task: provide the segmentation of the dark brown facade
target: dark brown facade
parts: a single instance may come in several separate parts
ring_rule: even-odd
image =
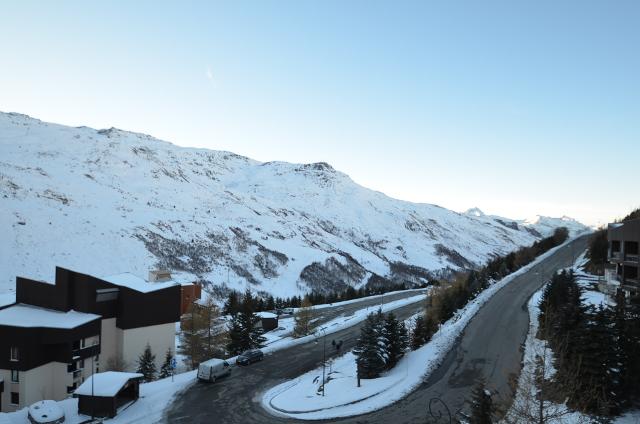
[[[127,329],[174,322],[179,321],[181,309],[181,286],[177,285],[148,292],[140,292],[127,287],[117,285],[92,276],[57,267],[55,285],[18,277],[16,281],[16,302],[63,311],[75,310],[81,312],[97,314],[105,318],[111,318],[116,317],[116,324],[118,328]]]
[[[640,292],[640,277],[639,273],[640,261],[639,249],[640,243],[640,219],[636,219],[628,222],[612,224],[609,225],[608,230],[609,252],[608,251],[609,262],[615,266],[617,278],[625,291]]]
[[[108,282],[95,277],[57,267],[55,285],[19,277],[16,280],[16,303],[34,306],[64,312],[72,310],[99,315],[96,319],[73,328],[23,327],[7,325],[0,325],[0,369],[8,369],[25,371],[53,361],[66,363],[100,354],[100,344],[80,349],[78,345],[79,340],[101,334],[101,318],[116,318],[116,327],[123,329],[128,329],[175,322],[179,321],[181,305],[181,288],[178,284],[148,292],[142,292]],[[19,361],[10,360],[11,347],[17,347],[20,353]]]
[[[83,325],[69,329],[33,327],[26,328],[0,325],[0,369],[26,371],[53,361],[65,363],[70,363],[75,359],[83,359],[100,354],[100,344],[83,348],[77,346],[79,340],[100,334],[101,327],[99,318]],[[18,361],[10,360],[10,347],[17,347],[19,354]]]

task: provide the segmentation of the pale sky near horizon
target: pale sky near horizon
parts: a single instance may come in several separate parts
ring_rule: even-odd
[[[40,119],[73,126],[114,127],[146,133],[179,145],[227,150],[263,161],[315,162],[325,161],[363,185],[400,199],[437,204],[460,212],[476,206],[489,213],[520,219],[535,215],[572,216],[588,224],[605,223],[640,205],[640,1],[408,1],[102,2],[3,2],[0,17],[0,111],[24,113]]]

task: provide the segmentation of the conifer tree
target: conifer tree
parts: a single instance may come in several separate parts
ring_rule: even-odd
[[[353,351],[356,357],[356,362],[360,378],[377,378],[385,368],[385,359],[381,354],[379,347],[379,333],[380,325],[376,314],[372,313],[368,315],[362,328],[360,336]]]
[[[232,317],[229,327],[227,348],[230,353],[236,355],[250,349],[259,348],[263,346],[266,340],[262,335],[262,330],[257,325],[258,319],[255,315],[254,305],[254,298],[248,289],[243,296],[241,303],[239,312]]]
[[[388,313],[384,321],[383,328],[384,334],[388,342],[387,347],[388,357],[386,364],[388,369],[393,368],[404,354],[406,350],[408,342],[406,329],[403,322],[399,322],[393,313]]]
[[[145,382],[149,382],[155,380],[155,376],[157,371],[155,363],[155,356],[152,352],[148,342],[145,349],[138,359],[138,367],[136,372],[142,374]]]
[[[173,371],[172,363],[173,357],[171,349],[169,348],[166,353],[165,355],[165,359],[161,367],[159,377],[160,379],[168,377],[172,375]]]
[[[493,404],[490,392],[486,388],[485,384],[482,380],[476,387],[473,392],[471,416],[470,417],[470,424],[492,424]]]

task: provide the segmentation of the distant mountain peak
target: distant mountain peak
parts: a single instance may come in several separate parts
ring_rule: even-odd
[[[471,216],[480,217],[485,216],[485,214],[482,210],[477,207],[474,207],[469,209],[464,213],[467,215]]]

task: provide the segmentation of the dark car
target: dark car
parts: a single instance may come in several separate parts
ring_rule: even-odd
[[[264,357],[264,353],[259,349],[249,350],[244,352],[238,356],[236,360],[236,364],[241,365],[248,365],[255,362],[262,361]]]

